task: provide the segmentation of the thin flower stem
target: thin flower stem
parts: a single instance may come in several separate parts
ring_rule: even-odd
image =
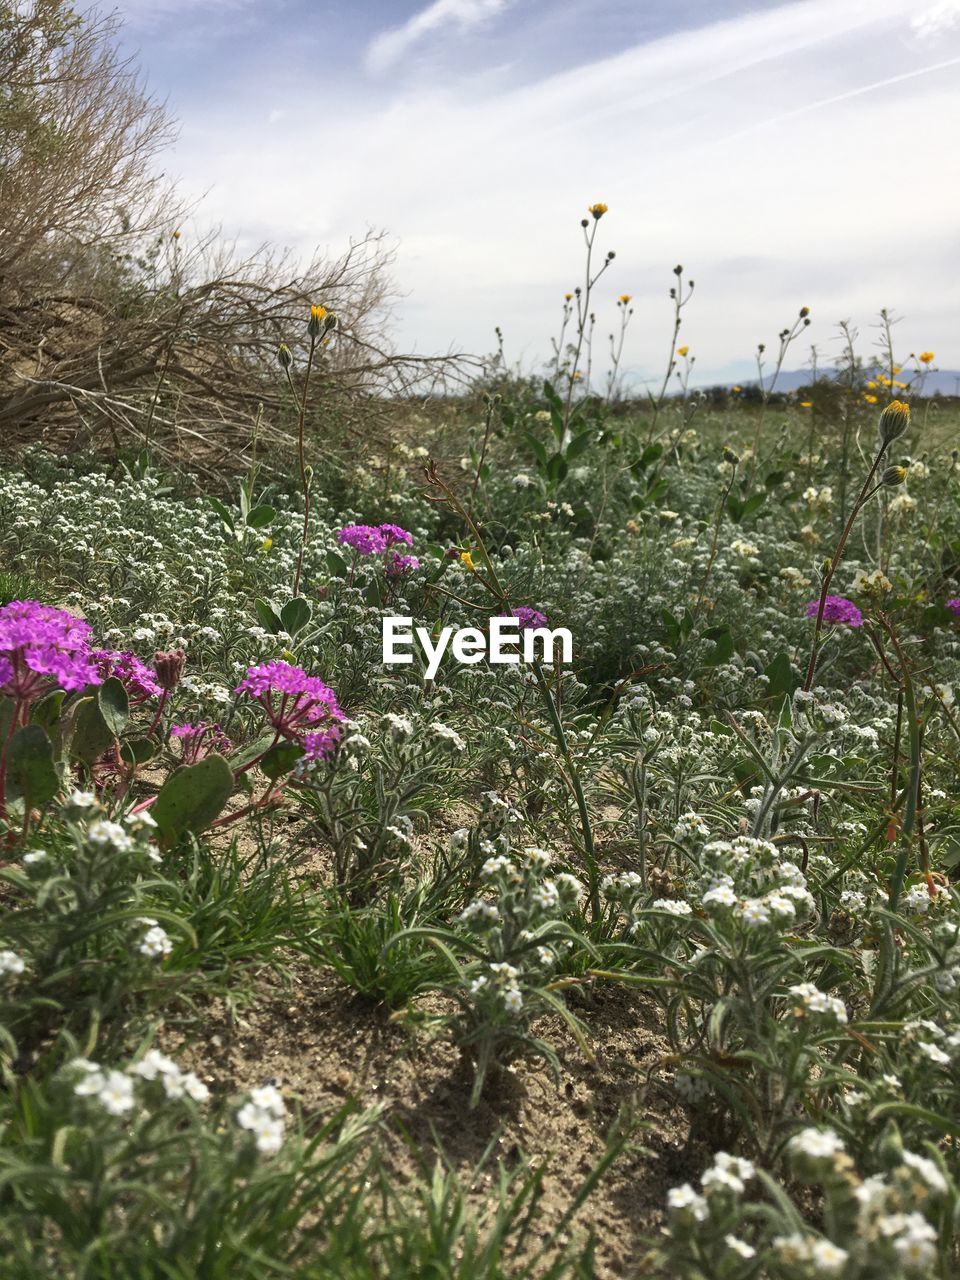
[[[316,349],[317,335],[311,333],[311,342],[304,380],[303,395],[299,399],[298,434],[298,463],[304,502],[304,518],[301,543],[293,586],[293,597],[299,596],[300,584],[304,558],[308,540],[310,508],[310,487],[306,473],[305,452],[305,417],[309,384]],[[292,389],[293,385],[288,367],[286,373]]]
[[[814,635],[809,662],[803,686],[803,692],[809,692],[812,686],[821,646],[820,640],[827,597],[831,583],[857,515],[871,495],[871,485],[886,449],[886,442],[881,444],[873,463],[845,525],[823,578],[817,611]]]

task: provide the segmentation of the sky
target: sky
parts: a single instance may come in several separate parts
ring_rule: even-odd
[[[672,268],[680,262],[697,284],[680,329],[700,383],[749,378],[759,341],[775,350],[778,333],[807,305],[813,322],[791,354],[788,367],[803,367],[815,343],[821,364],[837,356],[839,320],[852,321],[865,359],[875,354],[877,312],[884,306],[901,318],[894,329],[899,355],[934,349],[940,368],[960,368],[960,0],[804,0],[746,5],[725,0],[416,0],[120,0],[124,46],[138,57],[150,88],[180,122],[179,138],[165,162],[187,196],[201,199],[185,235],[217,223],[244,248],[268,241],[308,254],[317,248],[336,254],[369,229],[384,230],[397,252],[392,274],[401,293],[391,324],[395,345],[409,353],[490,352],[500,325],[508,362],[538,372],[559,326],[563,295],[583,280],[582,216],[594,201],[610,206],[597,229],[597,250],[617,255],[596,288],[597,368],[603,368],[618,295],[631,294],[634,311],[624,349],[623,367],[636,387],[658,380],[670,350]]]

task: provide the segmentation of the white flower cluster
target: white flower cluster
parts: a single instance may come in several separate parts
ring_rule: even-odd
[[[80,1077],[74,1085],[73,1091],[77,1096],[93,1098],[110,1114],[118,1116],[134,1110],[137,1105],[135,1086],[137,1080],[154,1081],[160,1079],[166,1097],[170,1099],[190,1098],[196,1102],[205,1102],[209,1096],[208,1087],[192,1072],[182,1072],[174,1061],[157,1050],[149,1050],[139,1061],[130,1065],[126,1071],[101,1068],[99,1064],[83,1058],[72,1059],[63,1070],[69,1074],[79,1073]]]
[[[732,841],[714,841],[704,847],[701,858],[701,875],[696,887],[701,905],[720,923],[731,919],[746,929],[781,928],[791,925],[811,912],[813,904],[804,875],[794,863],[782,859],[776,847],[765,841],[742,836]]]
[[[823,992],[812,983],[804,982],[790,987],[788,994],[794,998],[794,1012],[799,1016],[806,1014],[815,1014],[829,1019],[841,1025],[846,1024],[848,1019],[846,1007],[842,1001]]]
[[[159,925],[157,920],[149,917],[140,917],[137,922],[140,926],[146,926],[146,930],[140,942],[138,950],[142,954],[150,958],[161,958],[171,953],[173,943],[163,928]]]
[[[11,975],[17,976],[23,973],[25,969],[25,963],[23,959],[13,951],[9,949],[0,950],[0,977]]]
[[[237,1112],[236,1119],[240,1126],[254,1134],[258,1151],[265,1154],[273,1154],[280,1150],[284,1140],[286,1112],[286,1107],[283,1097],[274,1085],[268,1084],[251,1090],[249,1101]]]

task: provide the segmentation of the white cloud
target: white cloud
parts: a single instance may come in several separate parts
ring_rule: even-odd
[[[385,71],[398,62],[420,41],[445,27],[454,27],[464,32],[496,16],[509,6],[512,0],[434,0],[434,2],[417,12],[404,24],[381,33],[372,40],[367,50],[366,61],[369,69],[378,72]]]
[[[760,340],[769,346],[802,303],[814,309],[809,337],[829,356],[836,320],[849,317],[861,326],[867,354],[875,312],[886,305],[907,315],[899,332],[906,350],[936,349],[941,366],[960,363],[955,216],[960,170],[943,128],[960,110],[960,86],[948,67],[960,54],[960,32],[942,31],[934,58],[910,26],[916,10],[905,0],[802,0],[663,38],[517,88],[493,91],[474,79],[399,90],[384,103],[353,99],[322,132],[295,106],[303,85],[289,84],[291,114],[282,132],[265,125],[267,110],[279,106],[275,84],[264,102],[249,90],[184,124],[178,164],[194,191],[214,186],[206,208],[230,230],[310,248],[318,242],[338,245],[367,225],[385,226],[400,239],[398,277],[410,295],[400,310],[399,343],[422,350],[488,350],[501,323],[511,356],[547,354],[563,294],[582,274],[578,221],[592,200],[610,204],[598,241],[618,256],[598,289],[598,348],[605,348],[617,294],[634,294],[636,314],[625,352],[638,377],[651,376],[665,353],[672,266],[681,260],[698,283],[683,329],[705,377],[750,358]]]

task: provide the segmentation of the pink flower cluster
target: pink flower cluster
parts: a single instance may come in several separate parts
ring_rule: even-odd
[[[170,737],[178,739],[181,743],[184,764],[193,764],[211,752],[218,752],[226,756],[232,748],[232,744],[219,724],[212,724],[201,720],[195,725],[188,723],[170,726]]]
[[[345,719],[334,692],[318,677],[310,676],[299,667],[278,659],[250,667],[235,692],[248,694],[260,702],[277,734],[301,745],[308,759],[324,759],[331,755],[342,736],[341,722]]]
[[[364,525],[348,525],[338,531],[337,540],[341,546],[348,546],[361,555],[378,555],[387,553],[384,566],[385,572],[389,577],[400,577],[418,568],[420,563],[417,557],[391,550],[401,544],[412,547],[414,538],[410,532],[395,524],[387,522],[378,526]]]
[[[163,695],[163,690],[157,678],[157,673],[129,651],[115,651],[103,649],[92,650],[92,657],[96,662],[100,676],[104,679],[114,677],[120,680],[132,701],[136,704]]]
[[[827,595],[824,602],[823,621],[828,624],[845,625],[855,628],[861,627],[863,623],[862,611],[851,601],[841,596]],[[819,599],[808,603],[806,607],[806,617],[816,618],[819,611]]]
[[[87,622],[65,611],[33,601],[14,601],[0,607],[0,693],[23,705],[54,688],[72,691],[102,683],[102,677],[90,648],[91,628]]]
[[[512,616],[518,619],[521,630],[548,627],[548,620],[544,614],[528,606],[520,606],[510,610]]]

